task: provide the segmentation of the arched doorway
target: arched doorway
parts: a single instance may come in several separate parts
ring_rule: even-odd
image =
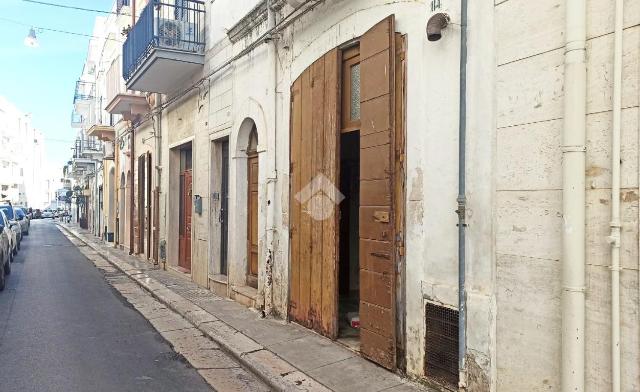
[[[258,143],[258,138],[256,126],[254,124],[249,136],[248,144],[246,149],[247,159],[247,285],[257,288],[258,284],[258,209],[258,192],[259,162],[257,149]]]

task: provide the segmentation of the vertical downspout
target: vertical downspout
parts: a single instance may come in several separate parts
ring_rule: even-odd
[[[120,218],[120,188],[123,184],[120,184],[120,174],[119,169],[120,153],[119,144],[116,131],[114,139],[114,160],[115,172],[114,185],[115,193],[114,198],[115,202],[114,211],[116,211],[114,219],[115,223],[114,234],[114,248],[118,248],[120,241],[120,226],[119,222]]]
[[[153,206],[158,210],[153,213],[152,221],[159,226],[154,229],[154,235],[160,236],[159,218],[156,222],[155,218],[156,214],[159,217],[160,209],[159,211],[160,198],[162,168],[162,145],[161,147],[162,139],[162,111],[159,111],[157,115],[156,138],[155,140],[156,144],[156,156],[155,160],[156,164],[156,190],[158,205]],[[156,107],[162,107],[162,94],[156,94]],[[157,242],[158,246],[160,242],[159,238],[154,238],[154,242]],[[158,248],[154,250],[159,255],[160,253]],[[155,263],[159,263],[159,260],[155,260]]]
[[[562,366],[561,375],[562,391],[584,391],[585,382],[585,214],[586,104],[586,0],[567,0],[566,21],[565,63],[564,88],[565,92],[564,105],[563,153],[563,234],[562,273]]]
[[[608,239],[611,246],[611,344],[611,372],[612,392],[620,392],[620,252],[621,232],[620,209],[620,180],[621,122],[622,70],[623,0],[616,0],[615,13],[614,46],[613,94],[612,148],[611,153],[612,164],[611,171],[612,175],[611,190],[611,219],[610,223],[611,233]]]
[[[461,29],[460,66],[459,73],[460,77],[459,90],[459,126],[458,157],[459,162],[457,208],[458,220],[458,307],[459,311],[458,332],[459,344],[458,348],[459,384],[461,388],[466,388],[466,374],[465,367],[466,345],[466,273],[466,159],[466,105],[467,43],[467,15],[468,7],[467,0],[461,0]]]
[[[275,211],[275,187],[277,179],[277,167],[276,163],[277,153],[277,135],[275,134],[277,129],[277,94],[276,90],[277,84],[277,42],[276,37],[272,35],[270,38],[269,53],[273,61],[271,73],[271,82],[273,90],[273,134],[270,138],[267,130],[267,140],[272,139],[273,143],[268,143],[268,149],[271,149],[272,159],[269,159],[269,168],[266,185],[268,202],[267,207],[266,232],[267,255],[265,265],[264,300],[264,312],[266,316],[271,315],[273,306],[272,299],[274,251]],[[266,0],[267,11],[268,31],[273,31],[276,25],[276,15],[273,9],[274,0]]]

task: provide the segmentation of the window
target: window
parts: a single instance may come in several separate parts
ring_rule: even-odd
[[[360,59],[359,46],[352,46],[342,51],[342,132],[348,132],[358,130],[360,126]]]
[[[7,218],[7,219],[11,220],[15,219],[14,218],[13,208],[10,206],[4,205],[6,206],[0,206],[0,210],[2,210],[5,214]]]
[[[360,63],[351,66],[351,92],[350,97],[351,101],[350,120],[352,121],[356,121],[360,120]]]

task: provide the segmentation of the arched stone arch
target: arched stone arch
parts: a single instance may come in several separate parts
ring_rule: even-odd
[[[267,158],[266,126],[265,117],[261,106],[254,100],[250,99],[244,106],[238,122],[239,126],[233,138],[234,146],[232,146],[233,158],[230,166],[232,171],[230,178],[230,196],[236,207],[229,210],[229,231],[240,234],[235,242],[229,246],[229,260],[233,260],[233,264],[229,264],[228,269],[229,284],[234,285],[243,285],[260,286],[257,277],[261,275],[255,268],[251,268],[252,257],[257,257],[258,270],[262,270],[261,252],[258,248],[259,241],[253,247],[249,244],[250,240],[250,229],[254,239],[262,232],[260,224],[265,222],[259,217],[264,196],[260,184],[264,184],[264,169]],[[251,183],[249,174],[251,170],[256,171],[258,181]],[[252,216],[250,212],[252,207],[255,214],[256,206],[258,213]]]
[[[254,98],[249,98],[243,105],[238,112],[239,114],[236,118],[235,124],[240,124],[235,139],[234,157],[245,155],[245,151],[248,144],[250,134],[254,126],[257,131],[258,141],[258,145],[257,149],[258,153],[266,151],[267,147],[267,140],[266,136],[267,123],[265,114],[261,105]]]

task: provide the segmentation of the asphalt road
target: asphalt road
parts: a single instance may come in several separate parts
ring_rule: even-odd
[[[0,391],[40,392],[57,391],[212,391],[199,374],[179,357],[144,318],[126,303],[124,299],[107,284],[102,275],[57,228],[52,221],[33,221],[29,236],[23,240],[21,251],[15,260],[5,291],[0,293]]]

